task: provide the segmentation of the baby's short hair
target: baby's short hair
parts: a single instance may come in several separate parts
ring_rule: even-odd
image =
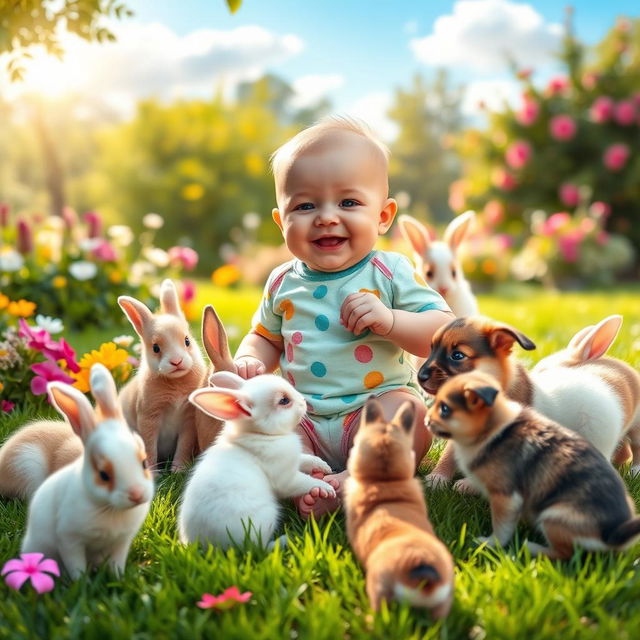
[[[359,119],[348,116],[331,115],[323,118],[313,125],[303,130],[281,146],[272,154],[270,159],[272,172],[277,177],[283,158],[295,158],[308,147],[318,140],[321,136],[330,131],[349,131],[361,136],[368,140],[380,150],[386,168],[390,153],[388,147],[377,137],[366,123]]]

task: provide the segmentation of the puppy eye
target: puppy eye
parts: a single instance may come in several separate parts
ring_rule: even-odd
[[[106,471],[102,470],[99,473],[100,479],[105,482],[109,482],[111,480],[111,476]]]
[[[445,419],[449,417],[451,414],[451,408],[447,405],[445,403],[441,403],[440,406],[440,416]]]
[[[278,404],[281,405],[285,406],[289,404],[290,402],[290,400],[288,396],[284,396],[279,400]]]
[[[466,356],[463,352],[456,350],[451,353],[450,358],[455,361],[460,361],[466,358]]]
[[[154,343],[152,348],[153,348],[154,353],[158,354],[159,352],[160,354],[160,346],[156,343]]]
[[[185,344],[188,348],[190,345],[190,340],[188,336],[186,337],[185,338]]]

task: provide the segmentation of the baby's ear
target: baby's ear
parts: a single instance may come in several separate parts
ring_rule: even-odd
[[[283,228],[283,227],[280,213],[278,208],[273,208],[272,211],[272,217],[274,221],[280,229],[282,232]]]
[[[395,218],[398,208],[397,202],[392,198],[388,198],[385,203],[380,213],[378,228],[379,235],[385,234],[391,226]]]

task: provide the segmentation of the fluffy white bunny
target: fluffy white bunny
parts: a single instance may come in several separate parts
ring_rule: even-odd
[[[142,440],[125,422],[117,397],[115,384],[108,370],[102,364],[94,364],[90,374],[90,386],[97,405],[95,412],[83,394],[71,386],[57,382],[48,383],[48,392],[54,406],[67,417],[74,431],[84,443],[84,454],[74,462],[57,471],[46,479],[36,491],[29,506],[27,528],[20,548],[23,553],[38,552],[61,561],[71,578],[76,579],[89,567],[106,560],[117,574],[123,573],[130,545],[148,512],[154,489]]]
[[[120,296],[118,302],[141,339],[143,347],[140,365],[134,378],[125,385],[119,394],[125,417],[130,426],[139,432],[144,442],[148,457],[149,466],[154,469],[158,461],[172,459],[172,470],[180,470],[192,459],[196,446],[195,409],[188,401],[189,394],[201,386],[207,368],[197,344],[190,334],[189,326],[181,310],[175,286],[171,280],[167,279],[162,282],[160,293],[160,313],[154,315],[143,303],[132,297]]]
[[[443,240],[431,240],[429,232],[421,222],[408,215],[399,215],[399,223],[401,232],[414,251],[414,258],[417,272],[424,277],[430,286],[441,294],[455,315],[459,317],[478,314],[477,301],[471,290],[470,284],[465,278],[461,265],[457,257],[457,250],[470,229],[475,218],[474,211],[467,211],[450,222],[445,231]]]
[[[191,393],[190,400],[209,415],[226,421],[222,431],[214,443],[199,459],[187,483],[178,515],[179,534],[182,542],[210,543],[225,548],[233,544],[242,544],[246,531],[251,541],[266,544],[271,541],[279,516],[278,499],[302,495],[315,490],[321,497],[335,497],[335,490],[328,483],[307,474],[314,470],[331,473],[329,466],[318,457],[302,453],[301,441],[295,429],[306,411],[306,401],[287,381],[276,375],[260,375],[245,381],[234,373],[220,372],[210,376],[214,387],[200,389]]]

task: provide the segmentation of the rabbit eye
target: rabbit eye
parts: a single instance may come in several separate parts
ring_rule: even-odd
[[[146,470],[148,467],[147,458],[143,459],[141,463],[144,470]]]
[[[290,400],[288,396],[284,396],[279,400],[278,404],[281,405],[285,406],[289,404],[290,402]]]
[[[186,337],[185,338],[185,344],[188,348],[190,345],[190,340],[188,336]]]
[[[160,353],[160,346],[156,343],[154,343],[152,348],[153,348],[154,353],[156,353],[156,354]]]
[[[107,471],[101,470],[99,473],[100,479],[105,482],[109,482],[111,479],[111,477]]]
[[[440,416],[445,419],[448,418],[451,414],[451,408],[446,404],[441,402],[440,407]]]
[[[430,269],[426,271],[426,277],[430,279],[431,278],[433,277],[434,273],[432,269]]]
[[[466,358],[466,356],[463,352],[456,350],[451,353],[450,358],[455,361],[460,361]]]
[[[455,268],[452,268],[451,273],[452,277],[455,278],[456,278],[457,272]]]

